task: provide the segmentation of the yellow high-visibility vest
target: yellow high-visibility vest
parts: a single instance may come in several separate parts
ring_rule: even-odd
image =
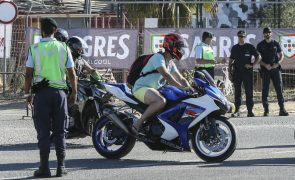
[[[66,79],[66,73],[67,51],[67,47],[65,43],[60,42],[56,40],[51,40],[53,41],[40,42],[31,46],[30,48],[33,61],[34,65],[34,74],[33,83],[35,84],[41,81],[45,78],[50,81],[49,82],[49,86],[55,88],[61,89],[65,89],[67,88]]]

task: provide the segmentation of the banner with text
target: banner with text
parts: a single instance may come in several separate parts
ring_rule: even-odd
[[[185,54],[182,59],[178,64],[181,69],[191,69],[195,67],[195,47],[201,42],[202,38],[202,33],[205,31],[209,31],[214,34],[214,36],[212,44],[216,57],[223,58],[227,58],[230,56],[230,52],[233,45],[237,44],[238,40],[237,33],[239,29],[232,29],[228,28],[224,29],[182,29],[162,28],[156,29],[145,29],[144,38],[144,53],[154,53],[159,51],[163,51],[162,46],[164,35],[172,32],[181,34],[185,41],[186,46],[185,50]],[[282,65],[284,69],[295,69],[295,29],[273,29],[273,38],[280,43],[285,57],[284,61]],[[263,36],[262,29],[246,29],[247,34],[246,41],[251,43],[256,47],[259,42],[263,40]]]
[[[84,57],[93,67],[102,68],[109,68],[128,69],[136,58],[137,54],[138,30],[112,29],[69,29],[68,32],[70,37],[73,36],[78,36],[85,40],[88,46],[84,53]],[[33,28],[28,28],[27,30],[26,45],[39,42],[41,37],[39,29]]]

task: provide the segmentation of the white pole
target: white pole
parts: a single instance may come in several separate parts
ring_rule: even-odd
[[[6,37],[7,39],[6,32],[6,24],[4,24],[4,73],[8,72],[7,71],[7,67],[6,56]],[[6,74],[4,74],[3,78],[4,76],[3,83],[3,93],[5,93],[6,85]]]
[[[123,29],[127,28],[126,27],[125,21],[126,19],[124,18],[126,18],[124,13],[122,13],[123,17],[122,20],[123,18]]]

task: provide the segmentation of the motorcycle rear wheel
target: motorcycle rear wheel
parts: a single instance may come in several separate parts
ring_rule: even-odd
[[[123,130],[119,129],[118,128],[111,120],[104,116],[102,116],[96,123],[93,130],[92,134],[92,138],[93,144],[97,152],[104,157],[108,159],[119,159],[127,155],[133,148],[135,144],[136,140],[136,139],[126,134]],[[112,127],[115,131],[116,129],[116,133],[118,136],[118,131],[122,131],[120,136],[116,137],[112,137]],[[117,146],[120,146],[116,149],[111,149],[111,146],[115,146],[113,148]]]

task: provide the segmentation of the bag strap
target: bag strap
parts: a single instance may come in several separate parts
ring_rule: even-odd
[[[139,78],[142,77],[143,77],[150,74],[154,73],[158,73],[158,72],[156,69],[145,73],[141,73],[139,77]],[[144,62],[145,62],[150,59],[153,55],[156,55],[154,54],[150,54],[152,55],[147,55],[149,56],[145,57]],[[161,52],[157,52],[159,53],[163,55],[163,53]]]
[[[154,73],[158,73],[158,71],[156,70],[152,70],[154,71],[150,71],[146,73],[140,75],[139,77],[143,77],[150,74]]]

